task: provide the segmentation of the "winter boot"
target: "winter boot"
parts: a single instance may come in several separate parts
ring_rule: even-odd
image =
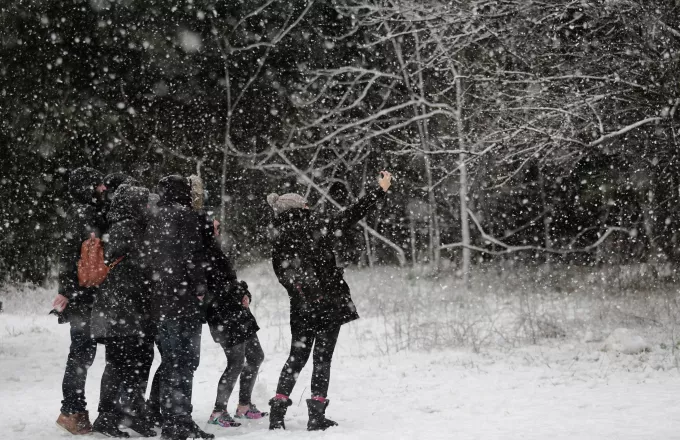
[[[284,421],[286,412],[288,407],[292,405],[292,401],[288,398],[284,400],[282,399],[273,398],[268,402],[271,408],[269,417],[270,423],[269,430],[281,429],[285,429],[285,425]]]
[[[84,435],[92,433],[92,426],[89,420],[89,415],[87,411],[73,414],[67,414],[61,413],[55,423],[60,427],[73,435]]]
[[[195,422],[190,417],[186,417],[179,417],[174,420],[166,421],[162,429],[161,440],[187,440],[188,438],[195,439],[201,439],[210,440],[216,437],[212,434],[207,433],[201,430]]]
[[[163,426],[161,436],[161,440],[187,440],[189,437],[189,430],[174,426]]]
[[[268,413],[260,411],[253,403],[246,405],[239,405],[235,413],[234,418],[239,419],[260,419],[268,416]]]
[[[227,411],[213,411],[208,420],[208,424],[213,425],[217,425],[224,428],[233,427],[238,427],[242,425],[237,422],[231,417]]]
[[[92,431],[97,432],[109,437],[122,438],[130,438],[129,434],[119,429],[118,427],[121,416],[116,413],[100,413],[92,426]]]
[[[309,419],[307,429],[309,431],[325,430],[330,427],[339,425],[335,421],[325,418],[325,411],[329,404],[328,398],[323,401],[312,399],[307,399],[308,411]]]
[[[200,429],[199,427],[196,423],[192,421],[191,431],[190,431],[193,438],[195,439],[199,439],[210,440],[215,438],[215,435],[206,432]]]

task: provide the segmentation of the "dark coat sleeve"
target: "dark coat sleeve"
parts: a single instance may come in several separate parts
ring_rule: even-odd
[[[108,239],[104,245],[105,263],[111,264],[121,257],[128,255],[133,248],[133,246],[141,246],[141,243],[131,243],[130,237],[133,237],[133,232],[123,223],[119,223],[112,226],[108,234]]]
[[[183,217],[179,224],[181,241],[181,255],[189,257],[186,263],[186,272],[189,284],[197,295],[204,295],[207,287],[206,268],[209,263],[202,238],[201,228],[203,227],[203,222],[200,216],[194,212],[187,212],[187,215]]]
[[[375,206],[380,199],[384,198],[386,193],[380,187],[369,192],[348,208],[329,219],[328,224],[328,228],[330,231],[341,230],[345,230],[352,227],[368,214],[371,209]]]

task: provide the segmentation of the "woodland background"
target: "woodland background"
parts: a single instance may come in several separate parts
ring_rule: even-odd
[[[126,171],[151,188],[164,174],[199,174],[205,179],[209,204],[219,213],[228,232],[225,245],[241,263],[266,258],[270,212],[265,200],[267,192],[299,191],[321,206],[344,205],[359,197],[381,169],[393,170],[397,179],[381,210],[356,229],[350,259],[364,265],[383,264],[423,266],[454,273],[466,280],[478,267],[553,266],[639,267],[656,280],[674,280],[680,254],[677,244],[680,227],[679,105],[680,101],[680,2],[676,0],[456,0],[452,1],[276,0],[5,0],[0,7],[0,280],[41,282],[52,278],[62,219],[69,202],[66,185],[70,171],[85,164],[107,172]],[[327,192],[330,185],[339,181],[349,192],[348,201]]]

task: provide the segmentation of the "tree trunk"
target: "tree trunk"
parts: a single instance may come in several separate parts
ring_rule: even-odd
[[[552,217],[553,206],[548,200],[545,187],[545,180],[543,170],[539,168],[539,180],[542,204],[543,208],[546,212],[543,219],[544,245],[545,249],[552,249],[552,242],[550,232],[550,228]],[[550,273],[552,259],[551,254],[548,252],[545,253],[545,262],[546,270]]]
[[[412,266],[415,267],[417,263],[416,228],[416,224],[412,211],[409,217],[410,240],[411,250],[411,254]]]
[[[470,271],[471,265],[470,238],[470,230],[468,212],[468,181],[466,160],[467,154],[464,152],[466,145],[464,137],[464,126],[462,117],[463,111],[463,89],[462,80],[460,74],[456,71],[455,82],[456,80],[456,117],[458,144],[461,151],[459,158],[460,175],[459,180],[460,188],[459,190],[461,217],[462,259],[461,266],[462,274],[465,287],[467,288],[469,284]]]

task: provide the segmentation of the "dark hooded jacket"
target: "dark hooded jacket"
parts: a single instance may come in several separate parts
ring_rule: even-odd
[[[293,329],[320,331],[329,330],[356,319],[359,317],[350,295],[349,287],[343,277],[343,269],[337,267],[334,252],[334,245],[337,238],[350,229],[361,220],[385,193],[381,188],[369,193],[346,210],[329,217],[317,217],[312,211],[305,209],[293,209],[279,214],[274,221],[274,241],[272,253],[273,267],[279,281],[287,290],[290,300],[290,324]]]
[[[146,251],[144,242],[147,219],[147,207],[149,192],[146,188],[123,185],[116,192],[107,216],[110,226],[105,243],[105,259],[108,265],[122,258],[119,263],[112,268],[95,298],[92,311],[91,330],[93,338],[104,341],[113,338],[144,336],[150,313],[150,278],[146,263]]]
[[[104,205],[96,193],[96,188],[103,183],[103,175],[92,168],[84,167],[74,170],[70,175],[68,185],[72,203],[66,213],[59,252],[59,273],[58,277],[59,287],[58,292],[68,298],[69,302],[66,308],[59,316],[59,323],[89,321],[93,299],[97,288],[84,288],[79,286],[77,271],[77,263],[80,257],[82,243],[89,238],[91,233],[101,238],[106,231],[106,223],[103,213]]]
[[[146,235],[149,248],[148,262],[152,275],[152,313],[155,319],[202,319],[204,315],[199,297],[206,293],[206,278],[205,274],[206,260],[202,237],[202,229],[205,223],[201,215],[191,208],[190,188],[187,179],[180,176],[167,176],[159,182],[157,190],[159,200],[150,217]]]
[[[206,269],[207,291],[205,303],[206,311],[206,318],[214,341],[227,347],[231,347],[240,344],[253,337],[259,329],[255,318],[250,310],[242,305],[242,298],[247,295],[252,302],[252,297],[245,282],[237,280],[237,276],[229,259],[222,250],[214,235],[212,222],[209,217],[205,215],[205,225],[203,229],[203,239],[206,255],[207,264]]]
[[[110,208],[117,190],[121,185],[126,184],[132,186],[141,186],[137,180],[131,177],[124,173],[120,172],[117,172],[106,175],[103,182],[106,188],[105,195],[105,202],[107,213]]]

